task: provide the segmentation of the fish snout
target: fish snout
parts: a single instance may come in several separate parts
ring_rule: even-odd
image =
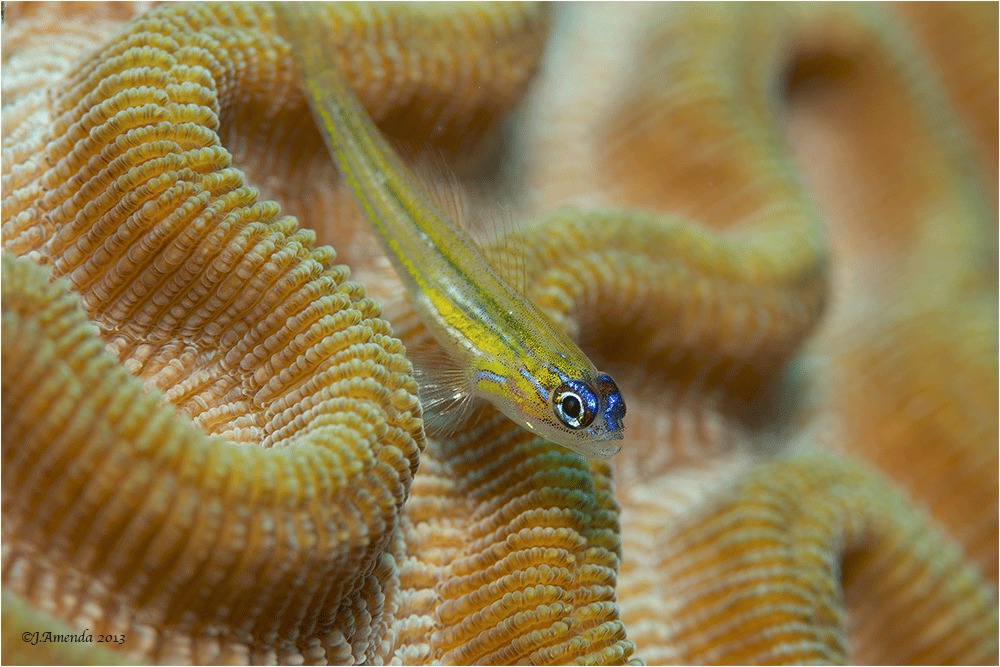
[[[600,439],[605,440],[613,440],[622,439],[624,428],[623,419],[626,413],[626,405],[617,385],[609,375],[602,373],[596,377],[596,386],[601,404],[605,430]]]

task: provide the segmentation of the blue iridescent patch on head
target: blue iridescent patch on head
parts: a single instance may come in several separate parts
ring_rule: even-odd
[[[626,404],[614,380],[609,375],[601,373],[596,379],[596,384],[604,406],[603,414],[608,431],[619,431],[624,429],[623,418],[626,413]]]
[[[532,384],[541,400],[543,402],[547,401],[549,396],[548,393],[538,380],[534,378],[528,370],[524,368],[520,368],[519,371],[522,377]]]
[[[495,382],[502,385],[505,384],[506,380],[503,376],[497,374],[489,371],[480,370],[477,375],[477,380],[486,380],[490,381]]]

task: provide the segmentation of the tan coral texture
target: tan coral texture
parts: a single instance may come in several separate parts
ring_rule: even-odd
[[[567,3],[554,5],[415,3],[311,5],[361,100],[403,153],[447,165],[446,190],[467,202],[470,220],[503,217],[497,259],[525,266],[527,293],[617,379],[628,404],[624,449],[609,461],[592,461],[533,436],[484,406],[452,433],[426,433],[409,352],[428,338],[324,149],[270,3],[171,4],[7,3],[2,35],[2,659],[4,663],[558,664],[689,663],[997,663],[997,5]]]

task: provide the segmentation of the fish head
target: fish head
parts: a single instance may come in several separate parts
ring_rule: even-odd
[[[623,419],[626,413],[626,404],[617,385],[610,375],[596,370],[589,362],[576,364],[568,363],[552,363],[534,368],[524,365],[513,368],[487,368],[480,371],[480,375],[503,380],[478,384],[477,393],[491,402],[508,417],[528,430],[562,446],[589,457],[606,458],[620,451],[624,432]]]

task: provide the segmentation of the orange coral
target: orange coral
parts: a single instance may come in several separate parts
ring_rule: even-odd
[[[4,661],[105,660],[109,654],[27,645],[9,632],[39,624],[125,633],[129,658],[163,661],[535,663],[879,661],[990,662],[997,656],[996,576],[996,232],[971,164],[995,161],[995,105],[984,104],[959,54],[996,50],[995,35],[956,44],[950,26],[969,24],[962,8],[937,30],[931,9],[901,8],[922,41],[916,45],[891,8],[847,6],[566,5],[555,10],[546,46],[547,11],[518,6],[333,5],[325,14],[359,95],[398,141],[437,143],[479,181],[493,175],[537,220],[512,232],[504,247],[522,247],[532,295],[625,382],[632,437],[611,463],[594,463],[534,438],[487,410],[453,438],[424,440],[410,365],[396,336],[415,341],[422,329],[406,312],[389,322],[330,250],[251,186],[286,206],[384,295],[394,289],[363,238],[349,226],[333,172],[298,91],[286,45],[275,35],[270,5],[162,6],[105,43],[81,28],[72,6],[57,24],[12,10],[4,27],[3,260]],[[539,75],[498,149],[495,123],[519,100],[536,67]],[[884,470],[912,499],[860,463],[821,449],[843,450]],[[943,71],[966,73],[939,91],[926,58]]]

